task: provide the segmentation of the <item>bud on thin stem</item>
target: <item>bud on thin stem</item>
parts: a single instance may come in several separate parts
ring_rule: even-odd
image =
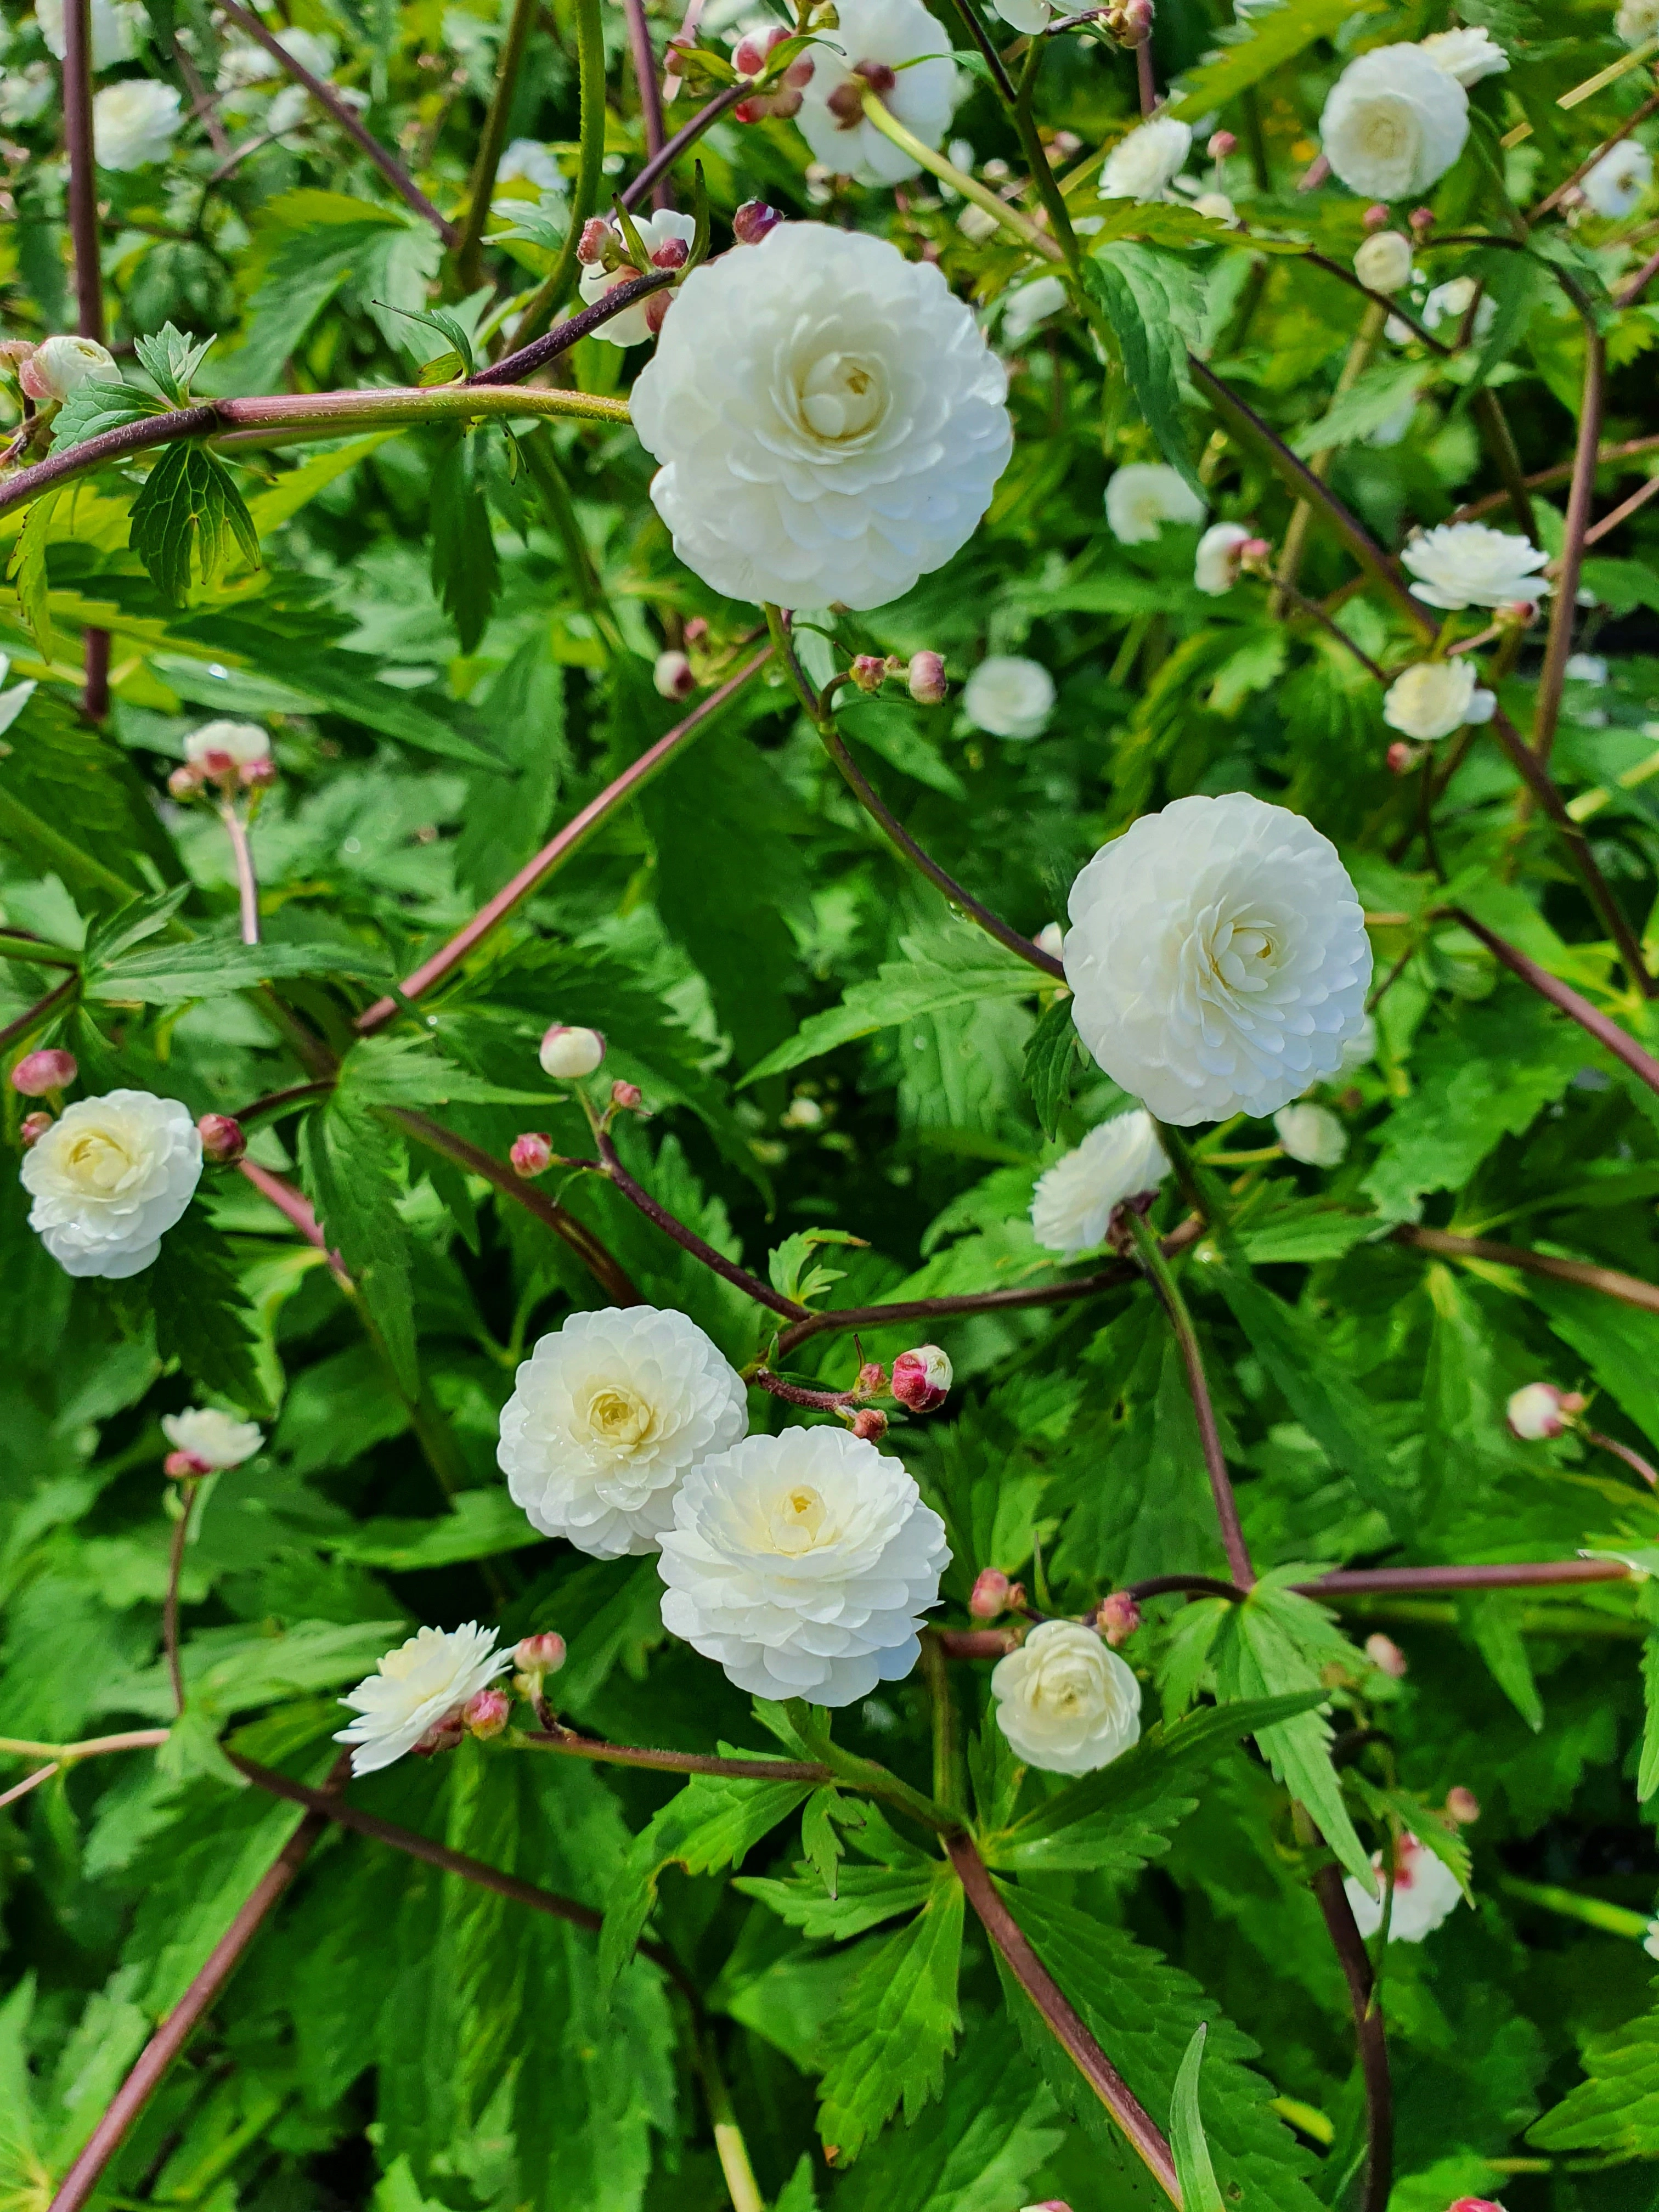
[[[244,1158],[247,1149],[246,1138],[239,1122],[233,1116],[210,1113],[199,1117],[198,1126],[204,1157],[213,1164],[223,1165],[234,1164]]]
[[[515,1173],[524,1179],[532,1179],[544,1173],[553,1163],[555,1157],[549,1135],[540,1133],[523,1133],[516,1139],[510,1148],[509,1158]]]
[[[39,1109],[24,1116],[20,1127],[20,1135],[23,1148],[27,1150],[39,1141],[53,1126],[53,1117],[51,1113]]]
[[[52,1096],[76,1081],[79,1069],[74,1055],[65,1049],[52,1048],[34,1050],[22,1056],[11,1069],[10,1082],[15,1091],[23,1097],[33,1098]]]

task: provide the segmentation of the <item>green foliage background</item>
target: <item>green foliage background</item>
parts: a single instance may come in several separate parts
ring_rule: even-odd
[[[758,1716],[659,1625],[651,1559],[597,1563],[541,1540],[507,1499],[493,1447],[514,1368],[535,1336],[605,1297],[569,1245],[497,1191],[412,1139],[400,1112],[434,1118],[499,1159],[527,1125],[586,1149],[577,1109],[547,1095],[534,1044],[551,1020],[595,1024],[653,1111],[618,1131],[624,1163],[720,1252],[764,1273],[768,1252],[808,1227],[850,1232],[830,1305],[1063,1280],[1026,1219],[1041,1169],[1119,1104],[1046,994],[901,861],[857,807],[775,671],[747,688],[417,1014],[355,1045],[350,1019],[444,939],[682,713],[653,689],[652,663],[705,623],[701,683],[753,651],[754,611],[718,599],[675,562],[621,426],[423,427],[289,451],[179,447],[32,509],[0,627],[0,925],[61,947],[79,979],[43,1023],[21,1022],[57,972],[0,957],[0,1027],[64,1044],[86,1090],[133,1085],[224,1113],[301,1081],[285,1003],[341,1052],[337,1090],[264,1121],[254,1157],[305,1184],[357,1291],[234,1173],[210,1173],[150,1273],[124,1285],[70,1281],[26,1228],[16,1176],[0,1172],[0,1731],[61,1743],[173,1717],[158,1651],[170,1526],[160,1472],[163,1412],[234,1403],[268,1430],[266,1449],[214,1485],[187,1548],[185,1717],[160,1755],[77,1765],[1,1815],[0,2206],[41,2209],[155,2023],[179,1999],[299,1813],[235,1779],[219,1745],[313,1783],[327,1772],[338,1692],[421,1622],[559,1630],[571,1660],[556,1687],[576,1725],[626,1743],[777,1750]],[[1365,2145],[1348,2002],[1308,1876],[1286,1772],[1350,1857],[1475,1791],[1470,1898],[1424,1946],[1387,1951],[1384,2004],[1398,2105],[1397,2212],[1501,2194],[1510,2212],[1639,2212],[1659,2156],[1659,2018],[1641,1938],[1656,1898],[1643,1682],[1659,1686],[1648,1589],[1639,1586],[1352,1600],[1325,1613],[1285,1593],[1343,1563],[1655,1553],[1659,1508],[1614,1460],[1574,1440],[1522,1445],[1503,1419],[1507,1394],[1553,1377],[1595,1393],[1595,1426],[1641,1454],[1659,1449],[1659,1315],[1488,1259],[1465,1265],[1395,1239],[1402,1222],[1659,1279],[1659,1098],[1437,915],[1460,904],[1654,1046],[1659,1029],[1627,985],[1548,825],[1488,735],[1418,815],[1425,775],[1391,775],[1378,690],[1336,637],[1192,586],[1195,531],[1119,544],[1102,512],[1110,466],[1179,441],[1216,511],[1279,542],[1290,503],[1255,447],[1229,440],[1180,366],[1190,342],[1389,545],[1499,488],[1479,395],[1499,396],[1530,471],[1571,457],[1585,326],[1554,272],[1564,268],[1604,318],[1612,369],[1605,441],[1658,429],[1658,309],[1610,290],[1651,249],[1651,197],[1513,252],[1449,245],[1425,256],[1436,281],[1476,274],[1498,304],[1489,335],[1447,361],[1390,346],[1339,402],[1363,302],[1302,253],[1165,214],[1105,242],[1098,288],[1134,380],[1063,313],[1012,350],[1016,454],[968,549],[897,605],[802,635],[820,681],[854,652],[944,654],[957,689],[945,706],[848,696],[842,727],[910,832],[980,898],[1033,934],[1090,854],[1139,813],[1186,793],[1249,789],[1304,812],[1340,844],[1371,920],[1379,983],[1375,1060],[1319,1096],[1341,1116],[1346,1160],[1330,1171],[1276,1157],[1226,1170],[1233,1228],[1182,1262],[1259,1566],[1282,1571],[1238,1614],[1165,1599],[1127,1648],[1167,1727],[1095,1778],[1029,1778],[1012,1802],[985,1668],[951,1668],[989,1859],[1026,1934],[1161,2126],[1199,2023],[1209,2028],[1199,2095],[1223,2200],[1276,2211],[1355,2203]],[[708,2082],[723,2077],[763,2192],[780,2212],[1121,2212],[1156,2193],[994,1954],[924,1832],[845,1791],[671,1778],[468,1743],[354,1787],[354,1804],[611,1916],[606,1942],[377,1844],[331,1831],[110,2169],[99,2203],[202,2212],[699,2212],[726,2203]],[[105,270],[118,340],[218,342],[187,380],[196,394],[407,383],[445,341],[410,316],[439,301],[473,339],[497,295],[552,266],[557,205],[497,196],[490,284],[468,295],[428,226],[324,119],[191,129],[161,167],[105,174]],[[1053,1611],[1128,1582],[1224,1568],[1181,1364],[1146,1288],[945,1322],[949,1409],[896,1448],[945,1516],[954,1554],[942,1620],[964,1626],[976,1572],[1020,1575]],[[1297,0],[1218,48],[1228,10],[1164,0],[1155,64],[1241,138],[1227,188],[1255,230],[1347,267],[1361,203],[1295,185],[1342,62],[1358,47],[1445,27],[1418,0]],[[1553,758],[1594,855],[1639,932],[1659,878],[1659,556],[1652,510],[1596,550],[1579,643],[1609,659],[1604,685],[1571,683]],[[1605,0],[1464,0],[1515,66],[1473,94],[1474,141],[1433,196],[1438,233],[1486,236],[1572,169],[1646,95],[1638,69],[1570,111],[1558,96],[1621,52]],[[296,0],[283,18],[335,39],[369,118],[442,207],[464,199],[505,20],[489,0]],[[718,243],[755,196],[888,234],[995,317],[1013,246],[967,233],[927,179],[895,198],[810,178],[793,125],[716,125],[702,143]],[[3,141],[5,335],[39,337],[72,315],[56,106]],[[210,713],[276,733],[255,845],[264,945],[239,946],[229,848],[209,812],[165,798],[166,773]],[[556,1192],[653,1302],[689,1312],[737,1364],[751,1359],[764,1318],[613,1190],[576,1177]],[[1133,63],[1106,44],[1056,40],[1036,108],[1069,160],[1119,136],[1134,110]],[[567,0],[538,17],[507,118],[574,172],[576,18]],[[1060,686],[1044,734],[1030,743],[968,724],[958,688],[987,652],[1040,659]],[[930,1695],[920,1675],[837,1717],[837,1743],[932,1787]],[[1317,526],[1302,572],[1365,653],[1397,662],[1407,634]],[[222,36],[210,8],[149,0],[145,72],[211,82]],[[1200,1688],[1224,1698],[1303,1693],[1272,1758],[1181,1719]],[[642,156],[620,9],[605,9],[617,180]],[[956,120],[976,164],[1023,159],[992,93],[975,82]],[[94,728],[78,714],[81,634],[111,634],[113,707]],[[558,374],[586,392],[623,388],[640,356],[585,340]],[[830,1388],[851,1383],[848,1336],[825,1334],[793,1364]],[[1538,633],[1502,682],[1524,730],[1539,668]],[[8,82],[44,53],[33,17],[9,12]],[[696,2020],[661,1965],[630,1954],[647,1925],[700,1996]],[[1377,1629],[1404,1647],[1396,1684],[1360,1648]],[[1534,501],[1542,543],[1562,534],[1559,483]],[[865,1356],[891,1358],[913,1328],[866,1330]]]

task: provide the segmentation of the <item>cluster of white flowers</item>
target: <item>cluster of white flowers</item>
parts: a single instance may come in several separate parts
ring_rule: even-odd
[[[469,1621],[452,1632],[425,1626],[380,1660],[376,1671],[339,1701],[358,1715],[334,1740],[352,1746],[352,1772],[358,1776],[379,1771],[417,1747],[429,1733],[458,1718],[469,1701],[512,1664],[513,1653],[495,1651],[498,1632]]]
[[[811,51],[815,64],[796,120],[816,159],[828,169],[865,185],[893,185],[918,175],[917,164],[864,117],[861,102],[866,87],[875,89],[895,119],[929,147],[938,147],[945,137],[962,88],[950,54],[951,40],[921,0],[842,0],[835,28],[821,33]]]
[[[1021,656],[992,655],[981,662],[971,675],[963,694],[963,709],[972,725],[993,735],[1012,739],[1030,739],[1042,733],[1053,711],[1057,694],[1054,680],[1047,669],[1033,659]]]
[[[1155,541],[1165,522],[1195,526],[1204,519],[1206,507],[1177,471],[1166,464],[1131,463],[1117,469],[1108,483],[1104,499],[1108,526],[1120,544],[1133,544]]]
[[[990,1679],[999,1727],[1019,1759],[1027,1765],[1057,1773],[1078,1776],[1106,1766],[1138,1742],[1140,1732],[1141,1685],[1133,1670],[1093,1630],[1072,1620],[1046,1620],[1030,1633],[1021,1646],[998,1662]]]
[[[1410,1832],[1401,1839],[1395,1864],[1389,1941],[1419,1943],[1441,1925],[1461,1899],[1462,1893],[1455,1874]],[[1361,1936],[1368,1942],[1382,1925],[1384,1906],[1381,1887],[1376,1898],[1366,1893],[1354,1876],[1348,1876],[1343,1885]],[[1380,1879],[1384,1870],[1380,1851],[1372,1859],[1372,1868]]]
[[[1072,887],[1064,960],[1079,1035],[1101,1066],[1162,1121],[1179,1127],[1243,1112],[1267,1115],[1340,1068],[1345,1046],[1359,1032],[1373,960],[1360,906],[1334,846],[1302,817],[1244,793],[1186,797],[1141,819],[1088,862]]]
[[[19,1177],[33,1200],[28,1220],[53,1258],[72,1276],[124,1279],[151,1266],[159,1255],[161,1237],[181,1218],[199,1182],[203,1164],[202,1139],[185,1105],[138,1090],[120,1089],[69,1105],[25,1153]]]
[[[1034,1236],[1043,1249],[1069,1255],[1094,1249],[1104,1240],[1113,1214],[1120,1205],[1158,1188],[1170,1169],[1151,1115],[1139,1108],[1120,1115],[1091,1130],[1080,1144],[1045,1172],[1036,1185],[1030,1212]]]
[[[951,556],[972,536],[1012,449],[1005,370],[937,266],[908,261],[890,244],[871,234],[810,223],[782,223],[761,242],[699,267],[678,290],[654,356],[630,394],[635,430],[660,465],[650,490],[684,562],[714,588],[735,599],[817,607],[836,600],[858,611],[888,604]]]
[[[1451,734],[1468,725],[1488,722],[1498,708],[1495,694],[1478,685],[1476,667],[1466,658],[1416,663],[1395,679],[1384,697],[1383,719],[1389,726],[1415,741],[1432,741]]]
[[[1413,537],[1403,550],[1402,561],[1415,580],[1415,595],[1431,605],[1455,612],[1474,605],[1490,608],[1534,602],[1551,592],[1552,584],[1540,574],[1548,556],[1524,538],[1474,523],[1444,525]]]
[[[131,172],[166,161],[181,123],[181,98],[174,88],[145,77],[119,81],[96,93],[93,104],[93,136],[97,165],[114,172]]]

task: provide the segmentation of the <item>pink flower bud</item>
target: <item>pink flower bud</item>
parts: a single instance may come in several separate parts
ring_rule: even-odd
[[[1152,34],[1154,18],[1153,0],[1125,0],[1121,25],[1113,26],[1121,44],[1129,47],[1136,47],[1146,42]]]
[[[180,1480],[199,1479],[213,1471],[207,1462],[185,1450],[174,1450],[168,1454],[163,1462],[163,1471],[167,1476]]]
[[[43,1048],[28,1053],[20,1059],[11,1071],[10,1080],[14,1090],[26,1097],[42,1097],[63,1090],[76,1080],[79,1070],[74,1055],[64,1048]]]
[[[1372,204],[1364,210],[1362,219],[1364,228],[1370,233],[1386,228],[1391,220],[1389,209],[1385,204]]]
[[[189,800],[198,794],[204,779],[193,765],[180,765],[171,771],[167,780],[169,794],[180,802]]]
[[[1455,2200],[1448,2209],[1448,2212],[1504,2212],[1504,2207],[1493,2201],[1468,2197]]]
[[[236,1118],[226,1115],[210,1113],[199,1117],[197,1127],[202,1141],[204,1155],[210,1162],[222,1165],[234,1164],[245,1157],[247,1141]]]
[[[1425,235],[1435,226],[1436,217],[1433,210],[1426,207],[1419,207],[1413,210],[1408,219],[1411,228],[1420,236]]]
[[[1482,1806],[1474,1793],[1463,1785],[1455,1785],[1447,1792],[1446,1810],[1450,1818],[1461,1826],[1473,1824],[1480,1818]]]
[[[1271,550],[1268,540],[1260,537],[1254,537],[1244,539],[1237,548],[1237,558],[1241,568],[1255,568],[1267,559]]]
[[[684,638],[685,645],[689,647],[697,645],[708,635],[709,626],[707,617],[693,617],[684,624]]]
[[[53,1127],[53,1117],[49,1112],[35,1111],[24,1116],[20,1127],[20,1137],[24,1149],[29,1149]]]
[[[786,86],[799,91],[811,82],[815,73],[816,64],[814,56],[809,52],[799,54],[787,67],[783,73],[782,82]]]
[[[498,1735],[507,1727],[512,1701],[502,1689],[492,1686],[478,1692],[466,1705],[463,1717],[465,1727],[476,1737],[484,1741]]]
[[[623,1110],[635,1110],[641,1108],[642,1102],[642,1092],[639,1085],[618,1078],[612,1083],[611,1103],[613,1108]]]
[[[975,1620],[993,1620],[1008,1607],[1012,1587],[1009,1577],[999,1570],[988,1568],[980,1571],[969,1600],[969,1611]]]
[[[1041,2200],[1036,2204],[1024,2209],[1024,2212],[1071,2212],[1071,2207],[1061,2200]]]
[[[1095,1626],[1110,1646],[1115,1648],[1137,1631],[1142,1622],[1140,1610],[1135,1601],[1127,1592],[1110,1593],[1101,1603],[1097,1612]]]
[[[1538,609],[1536,602],[1517,601],[1505,604],[1495,611],[1498,622],[1524,627],[1529,626],[1536,617]]]
[[[671,270],[683,267],[689,258],[690,248],[688,242],[680,239],[671,239],[651,251],[650,265],[656,270]]]
[[[648,331],[653,336],[660,331],[672,302],[672,295],[669,290],[665,290],[650,296],[644,303],[643,314]]]
[[[763,201],[757,199],[744,203],[737,210],[732,219],[732,230],[736,243],[745,246],[757,246],[785,220],[778,210]]]
[[[854,1388],[855,1394],[861,1398],[878,1395],[887,1388],[887,1376],[884,1366],[878,1362],[867,1362],[860,1366]]]
[[[199,756],[197,764],[208,777],[235,775],[240,765],[234,755],[223,748],[210,747]]]
[[[1238,142],[1235,134],[1224,130],[1217,130],[1207,142],[1207,152],[1211,158],[1219,160],[1227,158],[1236,151]]]
[[[566,1641],[557,1632],[547,1632],[525,1638],[515,1646],[514,1657],[516,1666],[526,1674],[538,1674],[557,1671],[563,1666],[566,1656]]]
[[[1510,1396],[1506,1409],[1507,1425],[1519,1441],[1553,1440],[1565,1432],[1573,1417],[1583,1410],[1587,1401],[1579,1394],[1565,1392],[1552,1383],[1536,1382],[1522,1387]]]
[[[908,1409],[918,1414],[932,1412],[945,1402],[952,1381],[952,1365],[947,1354],[935,1345],[927,1345],[902,1352],[893,1363],[891,1387],[894,1397]]]
[[[594,1073],[604,1059],[606,1046],[602,1034],[592,1029],[554,1024],[545,1031],[539,1048],[539,1060],[544,1073],[555,1079],[574,1079]]]
[[[605,217],[592,216],[584,224],[577,250],[577,259],[581,264],[590,266],[600,264],[605,258],[606,246],[611,239],[611,228]]]
[[[889,1425],[887,1416],[878,1409],[866,1407],[860,1409],[854,1413],[849,1424],[853,1435],[861,1440],[877,1443],[885,1434]]]
[[[741,39],[732,52],[732,64],[738,76],[753,78],[761,75],[771,53],[792,34],[779,25],[763,31],[750,33]]]
[[[660,696],[673,701],[684,700],[696,689],[696,680],[689,658],[682,652],[665,650],[657,657],[653,670],[653,685]]]
[[[239,780],[245,789],[264,789],[274,785],[278,776],[275,761],[268,756],[263,758],[242,763],[239,771]]]
[[[884,657],[878,655],[859,655],[852,663],[848,672],[854,684],[861,691],[872,695],[879,692],[887,673],[887,665]]]
[[[828,95],[825,105],[841,130],[855,129],[862,119],[864,88],[855,76],[844,78]]]
[[[1389,1637],[1377,1632],[1368,1638],[1364,1647],[1366,1656],[1375,1667],[1395,1680],[1402,1679],[1408,1671],[1408,1662],[1403,1651]]]
[[[934,705],[943,702],[948,692],[943,659],[938,653],[925,650],[913,655],[908,664],[908,687],[911,698],[918,704]]]
[[[553,1162],[554,1155],[549,1136],[540,1133],[524,1133],[515,1139],[510,1149],[509,1158],[515,1173],[522,1179],[531,1179],[545,1172]]]
[[[1416,748],[1403,739],[1396,739],[1389,746],[1386,757],[1386,763],[1390,772],[1397,775],[1407,773],[1415,764],[1418,756]]]

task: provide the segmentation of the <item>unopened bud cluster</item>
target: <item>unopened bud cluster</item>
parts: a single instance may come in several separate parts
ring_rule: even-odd
[[[246,1136],[235,1117],[210,1112],[199,1117],[197,1126],[205,1158],[215,1164],[231,1165],[239,1163],[245,1156],[247,1149]]]
[[[773,116],[788,118],[797,114],[802,104],[802,92],[815,73],[815,59],[810,50],[797,54],[775,77],[768,75],[769,61],[778,47],[794,35],[781,26],[744,35],[732,52],[733,65],[739,76],[757,82],[762,88],[743,98],[732,111],[735,120],[744,125]]]
[[[1117,1591],[1109,1595],[1097,1607],[1093,1625],[1110,1647],[1116,1649],[1139,1628],[1142,1618],[1137,1601],[1127,1591]]]
[[[1021,1610],[1026,1602],[1024,1586],[998,1569],[985,1569],[978,1575],[969,1600],[969,1611],[973,1618],[987,1622],[996,1620],[1003,1612]]]
[[[538,1052],[543,1073],[556,1079],[577,1080],[594,1073],[604,1060],[606,1047],[603,1034],[591,1028],[554,1024],[544,1033]]]
[[[876,696],[889,680],[903,679],[912,699],[920,705],[935,705],[943,702],[948,693],[943,658],[936,652],[924,651],[913,654],[908,662],[896,655],[857,655],[845,672],[845,679],[866,696]]]

